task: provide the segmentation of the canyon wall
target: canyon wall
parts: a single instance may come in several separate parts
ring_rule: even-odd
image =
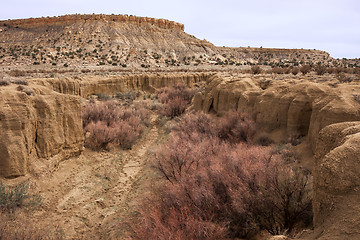
[[[205,80],[212,74],[146,74],[105,77],[96,76],[72,79],[37,79],[29,80],[30,86],[22,87],[26,90],[18,90],[19,85],[0,86],[0,177],[11,178],[26,175],[27,173],[36,174],[44,170],[50,170],[63,160],[81,153],[83,149],[83,139],[81,105],[80,97],[86,97],[92,94],[99,93],[113,95],[118,92],[141,91],[153,93],[156,88],[168,86],[181,82],[190,87],[197,83]]]
[[[61,94],[57,93],[46,88],[37,86],[32,84],[26,87],[27,91],[18,91],[15,84],[9,86],[2,86],[0,90],[0,126],[1,130],[0,135],[0,176],[10,178],[24,175],[30,171],[35,174],[41,170],[52,168],[62,160],[78,154],[82,151],[83,145],[83,138],[81,116],[81,107],[79,97]]]
[[[99,93],[111,95],[114,95],[118,92],[143,91],[153,93],[159,88],[169,86],[180,83],[184,84],[189,87],[193,87],[196,83],[205,81],[213,75],[212,73],[192,73],[188,74],[184,73],[176,73],[172,74],[136,74],[104,77],[94,76],[89,76],[72,78],[54,79],[34,79],[33,82],[40,85],[50,88],[57,92],[67,94],[78,95],[85,98],[90,95]]]
[[[81,15],[77,15],[68,15],[56,17],[48,17],[36,18],[22,19],[8,20],[0,21],[0,26],[9,26],[17,28],[33,28],[47,26],[60,26],[69,25],[75,23],[100,20],[109,21],[128,23],[136,24],[140,25],[145,24],[152,24],[164,29],[174,29],[184,31],[184,24],[178,23],[164,19],[158,19],[146,17],[139,17],[130,15],[109,15],[101,14]]]
[[[347,86],[340,86],[334,89],[330,85],[291,79],[278,81],[274,80],[255,80],[247,78],[225,77],[214,76],[208,80],[208,84],[204,93],[199,93],[195,96],[194,103],[195,109],[207,112],[221,113],[232,109],[251,113],[259,127],[269,132],[274,130],[283,129],[289,137],[300,137],[307,136],[314,150],[316,140],[321,129],[328,125],[334,123],[360,120],[359,103],[353,98],[352,91],[347,91]],[[353,86],[354,90],[360,91],[360,86]],[[264,83],[268,83],[266,87]]]
[[[359,84],[345,84],[339,85],[335,88],[325,83],[317,83],[299,79],[271,80],[215,76],[209,78],[205,91],[196,95],[194,99],[194,108],[200,111],[218,113],[230,110],[244,111],[252,114],[259,128],[269,132],[281,130],[287,134],[282,139],[293,136],[305,136],[311,147],[315,157],[313,165],[313,189],[314,195],[313,202],[315,230],[307,237],[300,239],[319,239],[323,240],[360,239],[359,225],[360,221],[360,174],[360,103],[356,97],[360,90]]]
[[[313,173],[314,179],[314,197],[313,201],[314,215],[314,224],[316,229],[322,229],[320,240],[335,239],[360,239],[360,230],[359,226],[360,220],[360,177],[359,173],[360,169],[360,121],[355,122],[348,122],[333,124],[326,127],[321,131],[317,142],[315,151],[316,161]]]

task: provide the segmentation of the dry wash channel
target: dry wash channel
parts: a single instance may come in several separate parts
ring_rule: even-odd
[[[83,99],[92,94],[109,94],[124,93],[132,90],[152,93],[158,88],[181,82],[190,87],[201,82],[207,86],[195,95],[193,102],[195,110],[215,113],[219,113],[233,109],[252,113],[256,122],[263,130],[280,138],[297,137],[305,139],[303,145],[307,144],[315,160],[307,165],[313,168],[315,194],[314,198],[315,230],[313,234],[323,239],[340,239],[345,235],[355,239],[359,237],[358,226],[360,219],[358,202],[360,181],[358,177],[360,149],[359,144],[360,104],[353,95],[360,92],[359,84],[341,84],[334,88],[324,83],[317,83],[301,79],[270,80],[270,84],[263,88],[261,80],[239,76],[229,76],[202,73],[198,74],[143,74],[106,77],[89,77],[69,79],[31,79],[26,86],[14,82],[9,85],[0,87],[0,118],[1,122],[0,145],[0,176],[8,182],[15,181],[19,177],[34,178],[39,190],[50,197],[45,202],[44,212],[38,214],[39,221],[45,212],[55,206],[51,211],[53,220],[58,220],[71,209],[76,209],[68,216],[69,236],[86,233],[90,229],[99,229],[94,224],[105,219],[113,213],[109,209],[119,202],[108,196],[119,196],[131,186],[133,180],[141,170],[144,153],[156,137],[156,128],[152,127],[144,137],[127,156],[123,156],[125,163],[118,165],[115,172],[105,172],[120,157],[109,154],[88,155],[83,153],[84,137],[82,128],[81,107]],[[109,186],[105,177],[115,178],[116,171],[122,172],[124,178],[119,177]],[[85,199],[86,192],[97,197]],[[54,188],[46,188],[46,184],[54,185]],[[99,177],[95,177],[95,172],[100,173]],[[104,210],[93,210],[99,208]]]

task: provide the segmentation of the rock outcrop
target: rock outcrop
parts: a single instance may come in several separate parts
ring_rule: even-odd
[[[30,171],[35,173],[42,168],[49,168],[56,165],[62,160],[80,153],[83,148],[83,140],[81,108],[79,97],[57,93],[46,88],[33,85],[28,86],[32,91],[30,95],[22,91],[16,90],[17,85],[13,85],[1,87],[0,102],[0,177],[11,178],[24,175]]]
[[[71,78],[57,79],[33,79],[34,82],[40,85],[48,87],[59,93],[78,95],[82,97],[86,97],[90,95],[99,93],[111,95],[114,95],[119,92],[140,91],[154,93],[159,88],[181,83],[189,87],[193,87],[197,83],[205,81],[215,74],[207,73],[192,73],[188,74],[180,73],[176,73],[172,74],[138,74],[103,77],[93,76]]]
[[[10,178],[24,175],[29,172],[36,173],[44,169],[50,170],[61,161],[80,153],[83,148],[83,139],[82,120],[80,98],[99,93],[114,95],[118,92],[143,91],[152,93],[158,88],[172,85],[181,82],[190,87],[199,82],[206,80],[211,74],[197,73],[199,74],[146,74],[105,77],[91,77],[71,79],[38,79],[28,80],[31,84],[27,87],[29,95],[23,91],[17,90],[18,85],[12,84],[8,86],[1,86],[0,91],[0,177]]]
[[[31,28],[55,26],[59,26],[70,25],[75,23],[100,20],[107,21],[127,23],[142,25],[147,24],[155,25],[161,28],[168,29],[174,29],[184,31],[184,24],[178,23],[164,19],[160,19],[145,17],[139,17],[130,15],[109,15],[101,14],[81,15],[77,14],[75,15],[68,15],[56,17],[46,17],[38,18],[20,19],[0,21],[0,26],[8,26],[16,28]]]
[[[209,78],[207,86],[203,94],[198,93],[194,100],[195,109],[210,112],[220,113],[232,109],[248,112],[252,113],[257,124],[265,130],[270,132],[277,129],[285,129],[288,136],[307,136],[314,149],[316,140],[318,136],[319,131],[326,126],[334,123],[360,120],[359,104],[352,95],[353,91],[349,91],[347,86],[337,88],[335,89],[325,84],[311,82],[292,79],[277,81],[267,80],[271,83],[266,89],[262,89],[259,81],[247,78],[223,77],[217,75]],[[360,86],[354,85],[353,90],[360,91]]]
[[[316,228],[323,231],[318,239],[360,239],[360,177],[359,173],[360,169],[360,122],[344,122],[330,125],[322,129],[317,142],[315,151],[316,161],[313,173],[314,177],[314,198],[313,202],[314,214],[314,224]]]

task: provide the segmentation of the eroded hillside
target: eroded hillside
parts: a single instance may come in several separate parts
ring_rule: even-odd
[[[274,67],[282,67],[321,63],[330,66],[357,66],[357,62],[336,60],[331,58],[327,52],[317,50],[297,49],[277,49],[242,47],[238,48],[217,47],[205,40],[200,40],[195,37],[184,32],[184,25],[167,20],[123,15],[94,15],[69,15],[57,17],[12,20],[0,21],[0,63],[7,66],[32,65],[37,68],[56,67],[66,68],[98,66],[119,67],[126,69],[141,68],[150,68],[179,67],[185,68],[198,67],[207,67],[216,68],[220,66],[224,66],[241,68],[248,65],[257,64]]]

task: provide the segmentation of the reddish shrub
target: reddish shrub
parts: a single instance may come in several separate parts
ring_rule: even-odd
[[[274,67],[273,69],[272,67],[272,72],[276,74],[284,74],[285,73],[283,68],[278,67]]]
[[[157,96],[161,103],[167,103],[168,101],[177,97],[179,97],[183,99],[188,102],[190,102],[195,92],[192,90],[181,84],[177,84],[170,88],[168,87],[163,88],[158,91]]]
[[[200,112],[201,113],[191,114],[187,114],[180,119],[179,124],[176,125],[173,129],[174,132],[180,136],[190,137],[194,134],[192,133],[197,133],[201,135],[213,136],[217,136],[218,134],[217,132],[218,130],[216,126],[216,121],[213,119],[207,114],[202,113]]]
[[[316,67],[315,66],[315,71],[317,75],[324,75],[322,74],[326,73],[327,69],[325,66],[320,65]]]
[[[85,127],[85,130],[87,133],[85,140],[85,146],[90,148],[94,150],[105,149],[106,149],[108,144],[114,141],[114,138],[113,129],[108,126],[105,122],[100,121],[98,122],[92,122]]]
[[[25,80],[21,79],[17,79],[13,81],[14,84],[23,85],[28,85],[28,82]]]
[[[220,120],[218,127],[218,135],[220,139],[228,141],[232,143],[238,143],[241,141],[246,142],[250,142],[251,138],[255,133],[255,124],[253,120],[246,114],[238,112],[227,112]]]
[[[142,216],[140,224],[141,228],[136,226],[133,230],[132,239],[147,240],[173,240],[192,239],[197,240],[218,239],[222,239],[226,232],[226,228],[213,223],[210,220],[202,219],[198,216],[194,216],[194,212],[192,212],[188,209],[184,207],[182,208],[175,208],[165,209],[153,202],[149,202],[143,205],[148,207],[142,209],[141,216]]]
[[[259,66],[254,65],[256,66],[252,66],[251,69],[251,73],[255,75],[258,74],[259,74],[263,71],[262,70]]]
[[[103,149],[107,149],[109,143],[120,145],[122,148],[129,149],[141,135],[144,129],[144,122],[148,115],[148,113],[143,109],[138,108],[130,110],[128,109],[123,109],[122,107],[111,101],[107,101],[99,104],[90,103],[84,107],[83,114],[83,125],[85,132],[85,146],[95,150]]]
[[[293,75],[297,75],[299,72],[299,68],[295,67],[294,66],[291,70],[291,72]]]
[[[185,112],[187,105],[188,107],[188,102],[185,100],[179,97],[175,97],[175,98],[168,100],[161,110],[161,114],[168,117],[173,118],[180,115]]]
[[[286,231],[291,232],[295,226],[308,226],[311,222],[311,198],[310,179],[308,174],[292,165],[282,158],[282,154],[276,154],[268,148],[248,145],[244,143],[234,144],[234,139],[243,139],[243,134],[234,134],[232,130],[238,127],[222,127],[225,134],[218,136],[218,129],[213,133],[206,133],[206,127],[213,129],[215,124],[223,122],[224,126],[236,126],[234,119],[235,113],[230,113],[229,117],[220,118],[216,121],[212,120],[202,114],[184,116],[166,144],[159,147],[154,156],[153,166],[159,171],[161,178],[165,180],[164,184],[156,188],[141,207],[140,221],[135,222],[133,239],[217,239],[246,237],[255,232],[264,229],[274,234]],[[204,120],[199,127],[195,124]],[[178,127],[183,126],[184,132]],[[204,235],[205,232],[214,235]]]
[[[160,114],[161,114],[168,117],[173,118],[180,115],[185,112],[186,107],[189,105],[194,94],[194,91],[187,88],[183,85],[175,85],[171,88],[168,88],[168,87],[160,89],[157,94],[157,98],[161,101],[160,102],[164,104],[163,108],[160,110]]]
[[[21,70],[17,70],[18,69],[14,70],[11,70],[9,74],[10,76],[17,77],[25,76],[25,74],[26,72]]]
[[[10,81],[6,80],[0,80],[0,86],[5,86],[10,85]]]
[[[300,69],[299,69],[303,75],[305,75],[310,72],[311,68],[310,65],[302,65],[304,66],[300,67]]]

